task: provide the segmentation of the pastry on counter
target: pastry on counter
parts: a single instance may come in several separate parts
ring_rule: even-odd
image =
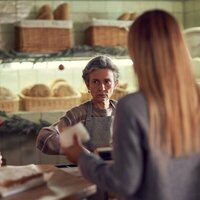
[[[26,190],[40,185],[45,183],[44,173],[35,165],[33,164],[29,164],[31,165],[17,166],[12,166],[0,167],[0,196],[2,197],[6,197]]]

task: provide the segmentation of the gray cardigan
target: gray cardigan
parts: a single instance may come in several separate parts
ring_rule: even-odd
[[[113,138],[113,152],[114,164],[108,164],[91,154],[86,154],[84,153],[80,156],[79,163],[80,168],[84,176],[96,184],[103,189],[114,193],[118,195],[120,199],[145,200],[200,200],[200,154],[192,155],[179,158],[174,158],[165,154],[158,149],[153,149],[149,147],[148,140],[148,111],[146,101],[142,93],[139,92],[130,94],[120,100],[117,105],[116,116],[114,121]]]

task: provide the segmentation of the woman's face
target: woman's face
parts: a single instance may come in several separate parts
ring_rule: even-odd
[[[102,102],[106,100],[109,100],[118,82],[114,80],[114,75],[112,71],[108,69],[98,69],[90,73],[89,78],[89,82],[87,86],[90,91],[94,101],[97,102]]]

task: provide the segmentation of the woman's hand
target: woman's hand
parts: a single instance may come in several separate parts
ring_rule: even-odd
[[[90,153],[86,148],[84,148],[79,139],[77,135],[75,134],[73,137],[73,146],[67,147],[68,148],[63,148],[63,152],[64,152],[66,156],[69,161],[75,164],[78,164],[78,160],[81,154],[81,153],[85,152]]]

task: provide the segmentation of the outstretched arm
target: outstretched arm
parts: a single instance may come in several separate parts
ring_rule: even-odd
[[[36,142],[36,147],[41,151],[44,153],[54,155],[58,154],[62,154],[62,152],[60,148],[60,144],[59,140],[60,140],[59,132],[56,127],[58,125],[54,124],[49,127],[45,127],[41,129],[37,137]]]

